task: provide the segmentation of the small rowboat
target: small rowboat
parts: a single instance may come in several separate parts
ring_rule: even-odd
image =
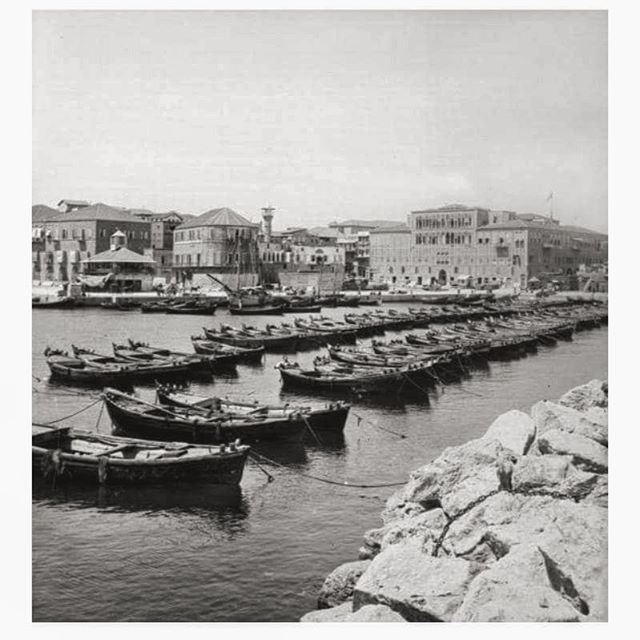
[[[33,426],[32,441],[32,470],[36,474],[62,481],[78,481],[101,485],[204,481],[218,484],[239,485],[250,448],[237,442],[230,445],[212,446],[198,445],[176,442],[154,442],[114,436],[106,436],[83,430],[66,428],[52,428],[46,425]]]
[[[152,379],[186,373],[189,369],[189,364],[185,362],[174,363],[170,362],[144,364],[113,357],[80,355],[71,358],[65,351],[47,349],[45,353],[52,378],[62,382],[78,384],[100,385],[129,383],[135,380],[144,379]]]
[[[32,308],[45,308],[49,309],[58,308],[71,308],[77,305],[74,298],[70,297],[43,298],[35,297],[32,300]]]
[[[279,440],[300,440],[306,427],[303,417],[298,413],[281,418],[269,418],[258,414],[243,416],[226,415],[213,406],[204,416],[202,411],[195,411],[178,407],[166,407],[146,402],[132,395],[126,394],[114,389],[106,388],[102,394],[110,417],[118,431],[130,436],[163,440],[177,439],[188,442],[207,443],[220,443],[232,441],[238,438],[245,442],[253,442]]]
[[[313,369],[304,370],[296,366],[279,367],[283,386],[304,387],[319,390],[342,390],[349,391],[354,389],[371,391],[380,390],[399,390],[407,380],[406,372],[402,369],[369,369],[345,366],[341,367],[317,367]]]
[[[250,347],[252,348],[234,346],[206,339],[205,337],[199,336],[192,336],[191,339],[195,353],[213,357],[213,363],[260,362],[265,352],[264,346]]]
[[[229,305],[229,312],[234,315],[241,315],[245,316],[254,315],[281,315],[285,309],[285,305],[274,305],[252,306]]]
[[[339,432],[343,431],[350,408],[349,404],[342,402],[331,403],[323,406],[276,405],[243,402],[224,398],[201,396],[173,389],[168,385],[158,385],[157,390],[157,397],[159,402],[165,405],[196,409],[198,408],[207,409],[217,405],[224,411],[238,415],[255,415],[260,414],[269,417],[284,417],[292,413],[302,414],[313,430],[318,430]]]

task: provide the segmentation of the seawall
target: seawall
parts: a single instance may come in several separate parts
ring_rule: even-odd
[[[369,621],[607,621],[608,429],[608,384],[595,379],[566,393],[557,402],[541,401],[534,405],[529,414],[514,409],[498,417],[481,438],[444,450],[439,457],[412,473],[409,482],[389,498],[382,514],[383,526],[365,533],[358,559],[340,566],[327,577],[319,594],[318,609],[303,616],[302,622]]]

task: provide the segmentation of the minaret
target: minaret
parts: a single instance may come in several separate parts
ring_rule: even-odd
[[[271,239],[272,227],[273,213],[275,209],[270,206],[262,208],[262,230],[265,242],[269,243]]]

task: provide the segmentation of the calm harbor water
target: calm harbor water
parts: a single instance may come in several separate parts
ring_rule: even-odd
[[[380,513],[393,488],[364,489],[320,483],[301,474],[360,484],[378,484],[405,481],[411,471],[439,454],[443,448],[480,436],[497,415],[512,408],[526,409],[542,398],[555,399],[571,387],[595,377],[607,378],[607,328],[578,332],[573,341],[539,349],[537,354],[518,360],[492,362],[444,389],[409,398],[363,398],[354,402],[343,438],[310,439],[299,445],[274,445],[259,450],[286,468],[268,468],[275,478],[271,483],[256,465],[249,461],[240,488],[221,488],[206,484],[153,488],[61,488],[36,480],[33,489],[33,619],[37,621],[293,621],[315,606],[318,590],[327,573],[343,562],[356,559],[363,532],[380,524]],[[46,346],[69,348],[72,343],[110,354],[112,342],[123,342],[127,337],[190,352],[189,336],[222,321],[239,326],[243,320],[219,310],[213,318],[140,314],[96,309],[75,310],[33,310],[33,374],[41,381],[34,381],[33,420],[51,421],[87,406],[93,397],[68,393],[70,388],[50,385],[43,351]],[[237,366],[238,373],[192,384],[193,391],[246,399],[298,401],[323,400],[282,392],[278,373],[273,367],[280,355],[266,355],[263,365]],[[64,424],[107,432],[111,425],[97,404]],[[153,399],[152,387],[136,388],[143,398]],[[264,325],[270,318],[244,318],[248,324]],[[301,362],[310,362],[318,351],[300,354]],[[326,315],[341,317],[345,309],[327,310]],[[404,439],[373,425],[402,434]]]

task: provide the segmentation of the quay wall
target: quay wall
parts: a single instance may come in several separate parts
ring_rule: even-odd
[[[302,622],[369,621],[539,622],[607,620],[608,431],[608,383],[594,380],[567,392],[557,401],[540,401],[528,413],[512,410],[498,417],[481,438],[445,450],[438,458],[412,473],[408,483],[389,498],[382,514],[382,526],[365,533],[358,558],[335,569],[326,579],[319,594],[318,609],[303,616]]]

